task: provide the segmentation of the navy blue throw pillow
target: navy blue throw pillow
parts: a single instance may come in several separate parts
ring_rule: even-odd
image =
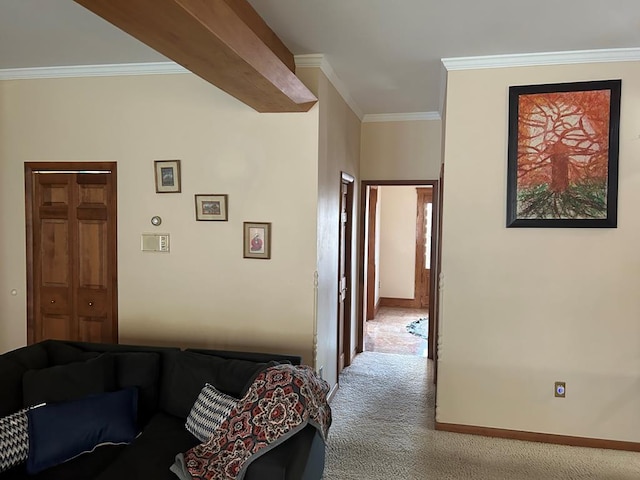
[[[29,449],[27,464],[27,472],[32,475],[73,458],[83,453],[91,451],[102,444],[124,444],[131,443],[138,433],[136,429],[138,392],[136,388],[128,388],[114,392],[90,395],[77,400],[45,405],[28,411]]]

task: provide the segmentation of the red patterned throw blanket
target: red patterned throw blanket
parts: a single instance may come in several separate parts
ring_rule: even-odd
[[[325,441],[331,424],[331,411],[326,399],[329,389],[328,383],[319,378],[310,367],[285,364],[267,368],[258,375],[245,395],[231,411],[228,418],[224,421],[207,443],[200,444],[177,458],[171,469],[180,479],[207,480],[242,480],[250,463],[261,455],[277,446],[310,424],[317,428]]]

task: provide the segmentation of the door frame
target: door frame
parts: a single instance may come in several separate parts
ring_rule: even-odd
[[[361,180],[360,186],[359,232],[358,251],[359,266],[358,273],[358,289],[356,314],[357,322],[357,341],[356,350],[358,354],[364,351],[365,314],[367,307],[366,302],[367,280],[365,276],[365,245],[366,241],[365,226],[367,214],[366,195],[368,188],[374,186],[398,186],[433,187],[433,197],[432,202],[433,206],[432,215],[433,220],[439,218],[440,210],[440,180]],[[434,244],[439,245],[440,231],[434,220],[432,236],[431,260],[429,298],[429,305],[428,358],[433,359],[438,358],[435,351],[437,344],[436,338],[437,333],[436,322],[431,320],[436,318],[436,313],[434,309],[436,302],[432,301],[439,293],[436,276],[438,256]]]
[[[35,343],[34,314],[36,308],[34,294],[35,281],[34,276],[33,239],[33,196],[34,190],[33,181],[35,172],[40,171],[63,173],[73,173],[103,171],[109,171],[112,175],[109,210],[117,215],[117,162],[88,162],[80,161],[78,162],[24,162],[25,188],[25,219],[26,241],[26,279],[27,341],[29,345]],[[118,265],[117,258],[117,218],[115,215],[110,221],[114,239],[112,252],[114,261],[112,266],[111,285],[112,290],[111,301],[113,306],[112,325],[114,338],[119,339],[118,324],[118,274],[117,269]]]
[[[337,278],[338,302],[336,311],[337,327],[336,333],[337,337],[337,345],[336,364],[337,378],[339,378],[340,368],[340,353],[341,347],[344,354],[344,362],[343,367],[348,367],[353,361],[354,353],[351,348],[352,324],[352,306],[353,262],[353,229],[354,219],[353,211],[355,178],[351,175],[345,172],[340,173],[339,206],[341,207],[342,203],[342,186],[347,185],[346,202],[346,207],[347,217],[345,227],[345,278],[347,287],[347,291],[344,301],[344,319],[341,332],[339,318],[340,300],[339,296],[340,284],[341,243],[342,211],[339,207],[338,240],[338,274]],[[342,336],[342,346],[338,345]]]
[[[433,322],[434,334],[434,344],[433,348],[434,372],[433,381],[437,389],[438,371],[438,348],[437,338],[439,335],[440,303],[440,285],[439,281],[440,277],[442,261],[442,238],[443,210],[442,208],[444,196],[444,163],[440,167],[439,184],[438,192],[434,190],[434,201],[437,197],[438,209],[432,212],[432,216],[435,221],[434,228],[432,232],[432,266],[437,284],[430,286],[433,293],[433,301],[429,302],[433,305],[434,318],[437,320]],[[431,343],[429,347],[431,352]]]

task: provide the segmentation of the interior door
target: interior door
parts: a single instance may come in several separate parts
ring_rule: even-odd
[[[26,192],[28,305],[27,326],[29,343],[50,339],[57,339],[109,343],[117,343],[117,299],[116,164],[110,163],[25,163]]]
[[[433,187],[418,187],[417,192],[416,238],[415,288],[414,300],[416,308],[428,308],[430,301],[430,292],[432,233],[432,215]]]
[[[369,188],[369,199],[367,241],[367,295],[366,320],[371,320],[375,318],[376,308],[375,290],[376,282],[376,257],[375,253],[376,245],[376,217],[377,207],[378,189],[376,185]]]
[[[349,291],[352,275],[351,269],[352,259],[352,226],[353,190],[354,178],[347,174],[342,173],[340,196],[339,250],[338,275],[338,335],[337,342],[338,347],[337,370],[338,374],[351,363],[351,295]]]

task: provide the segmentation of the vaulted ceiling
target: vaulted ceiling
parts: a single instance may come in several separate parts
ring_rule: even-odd
[[[322,53],[362,112],[369,114],[437,111],[439,106],[442,58],[527,53],[640,47],[640,3],[636,0],[541,0],[531,3],[503,0],[463,0],[444,2],[429,0],[248,0],[293,54]],[[0,69],[55,66],[156,62],[168,61],[165,57],[70,0],[0,0]]]

